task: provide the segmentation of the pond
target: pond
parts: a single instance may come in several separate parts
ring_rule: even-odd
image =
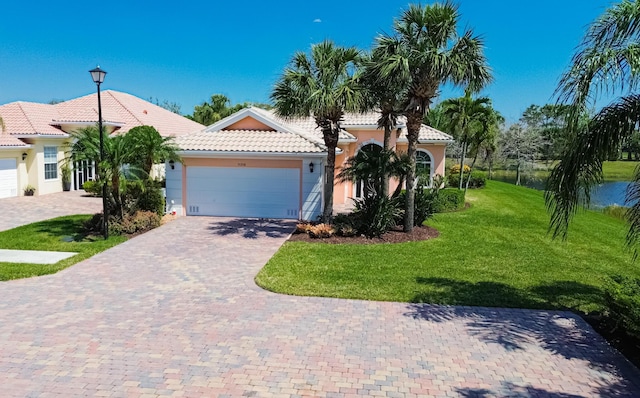
[[[590,208],[601,208],[614,205],[621,206],[625,206],[625,200],[626,190],[630,182],[626,181],[617,181],[613,182],[605,182],[599,185],[592,190]],[[541,177],[521,177],[521,185],[538,190],[544,190],[545,186],[545,178]],[[515,176],[504,173],[499,174],[497,173],[493,177],[494,180],[515,184]]]

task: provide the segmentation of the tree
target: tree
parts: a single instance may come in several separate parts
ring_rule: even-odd
[[[510,160],[515,164],[516,172],[516,185],[521,185],[521,176],[524,170],[529,166],[531,166],[543,147],[543,141],[538,131],[534,129],[527,128],[521,123],[515,123],[502,133],[499,139],[499,143],[501,155],[508,160]]]
[[[457,29],[459,16],[458,7],[448,1],[424,6],[410,5],[394,23],[394,36],[382,35],[377,38],[374,51],[378,51],[381,56],[376,68],[376,75],[383,80],[395,75],[402,84],[404,94],[403,113],[406,119],[408,147],[407,153],[412,162],[407,175],[404,232],[412,231],[415,196],[416,168],[415,161],[418,137],[422,122],[442,84],[449,83],[458,86],[470,87],[474,91],[478,90],[490,81],[490,71],[483,53],[483,41],[469,29],[459,36]]]
[[[459,189],[462,189],[464,181],[463,177],[464,173],[464,162],[470,145],[475,145],[475,151],[474,164],[477,157],[478,148],[487,137],[489,132],[489,119],[492,114],[490,98],[484,97],[473,99],[468,89],[463,97],[447,100],[443,102],[443,116],[446,118],[449,130],[461,145],[462,149],[460,159],[460,168]]]
[[[336,148],[338,143],[341,120],[345,112],[355,112],[366,108],[364,91],[361,86],[359,69],[363,58],[356,48],[345,48],[334,45],[330,40],[312,46],[310,55],[300,52],[295,54],[290,64],[276,83],[271,95],[277,115],[287,118],[312,116],[322,132],[327,151],[327,163],[325,171],[323,222],[331,219],[333,211],[333,196]]]
[[[545,143],[541,154],[544,160],[553,160],[559,158],[567,144],[566,129],[566,116],[569,112],[568,106],[561,104],[547,104],[541,107],[537,105],[530,105],[523,113],[520,122],[524,124],[525,128],[537,130]]]
[[[349,158],[337,177],[341,182],[346,181],[364,181],[368,186],[365,190],[370,191],[367,193],[383,197],[388,196],[388,191],[384,192],[385,181],[387,184],[387,190],[389,177],[396,177],[400,179],[405,175],[408,164],[406,157],[399,155],[393,150],[386,150],[383,148],[379,150],[371,150],[363,147],[355,156]],[[397,189],[393,196],[398,196],[401,190]]]
[[[398,77],[394,75],[385,76],[385,78],[381,78],[377,72],[377,66],[383,59],[385,55],[383,50],[377,48],[372,51],[370,58],[366,60],[363,76],[363,80],[367,93],[366,98],[370,101],[367,107],[372,108],[380,112],[380,116],[377,122],[378,128],[384,130],[383,147],[383,151],[389,151],[391,134],[392,130],[397,126],[398,118],[402,113],[402,106],[403,90],[402,83]],[[380,192],[381,196],[388,196],[389,192],[389,175],[383,178]]]
[[[640,36],[640,2],[625,0],[608,9],[590,25],[572,60],[572,65],[562,77],[557,88],[558,101],[568,106],[567,125],[568,136],[571,141],[548,179],[545,200],[551,216],[550,227],[554,237],[560,236],[566,238],[569,224],[576,212],[579,204],[589,204],[591,187],[602,181],[602,162],[618,150],[624,140],[633,134],[640,120],[640,95],[634,92],[638,87],[640,72],[640,47],[638,43]],[[640,235],[640,170],[637,170],[627,194],[627,200],[632,206],[626,213],[629,224],[627,244],[636,254]],[[582,122],[583,118],[601,97],[604,92],[607,96],[620,95],[618,99],[603,108],[587,123]]]
[[[211,97],[211,102],[204,102],[200,105],[195,106],[193,114],[185,116],[188,118],[204,125],[210,125],[240,110],[251,106],[269,110],[273,108],[270,104],[258,103],[250,103],[246,102],[233,105],[232,106],[229,98],[222,94],[213,94]]]
[[[175,113],[180,115],[181,113],[181,107],[178,103],[174,102],[171,102],[167,100],[163,100],[161,103],[158,98],[153,99],[153,97],[149,97],[149,102],[150,102],[165,109],[171,111],[169,112]]]
[[[153,165],[159,163],[171,160],[179,162],[180,158],[177,154],[178,148],[172,143],[173,137],[163,137],[153,126],[136,126],[130,130],[125,135],[131,151],[136,154],[135,158],[131,162],[140,167],[147,177],[150,175]]]

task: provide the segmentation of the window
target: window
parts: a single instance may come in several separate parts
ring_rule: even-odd
[[[56,179],[58,178],[58,174],[57,147],[53,146],[44,146],[44,172],[45,180]]]
[[[432,162],[431,157],[428,152],[419,149],[416,153],[416,176],[419,178],[425,178],[429,181],[424,185],[431,186],[431,180],[432,176],[431,172],[432,168]]]

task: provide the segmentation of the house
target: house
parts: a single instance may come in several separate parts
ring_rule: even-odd
[[[95,126],[98,120],[97,93],[55,104],[45,104],[26,102],[14,102],[0,106],[0,116],[4,122],[4,129],[0,128],[0,198],[22,195],[24,188],[28,185],[35,187],[37,195],[62,191],[61,171],[60,167],[70,140],[70,132],[84,127]],[[204,126],[130,94],[111,90],[101,92],[103,126],[110,132],[124,133],[137,126],[146,125],[154,126],[163,136],[179,136],[196,131],[202,130]],[[75,165],[71,189],[81,189],[83,182],[94,178],[95,172],[93,165],[85,163]]]
[[[312,117],[283,120],[272,111],[251,107],[239,111],[199,132],[180,136],[176,140],[183,163],[170,163],[166,168],[168,210],[181,215],[203,215],[314,220],[321,214],[323,202],[323,183],[327,152],[321,133]],[[345,114],[339,139],[336,161],[336,175],[347,159],[361,150],[382,147],[384,131],[377,128],[378,113]],[[445,145],[453,140],[451,136],[423,124],[420,132],[417,157],[418,167],[428,171],[431,177],[445,174]],[[361,197],[364,193],[362,183],[336,182],[333,199],[335,208],[349,206],[352,198]],[[391,147],[400,152],[407,151],[406,126],[400,122],[391,137]]]

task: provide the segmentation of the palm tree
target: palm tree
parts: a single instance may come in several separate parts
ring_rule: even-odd
[[[402,155],[398,155],[394,150],[386,150],[383,148],[379,150],[372,150],[363,148],[354,156],[349,158],[337,177],[341,182],[348,181],[356,182],[363,181],[368,184],[372,194],[382,197],[387,197],[389,193],[384,191],[385,181],[388,190],[388,181],[389,177],[394,177],[401,178],[405,175],[408,164]],[[394,196],[400,193],[398,189]]]
[[[179,161],[180,157],[177,155],[178,147],[172,143],[173,137],[163,137],[153,126],[136,126],[124,135],[131,146],[130,150],[136,154],[134,164],[138,165],[145,173],[145,175],[149,176],[153,166],[155,164],[170,160]]]
[[[301,52],[296,53],[281,77],[276,84],[271,95],[276,113],[281,116],[287,118],[312,116],[323,134],[324,142],[327,148],[327,163],[325,171],[324,204],[322,218],[325,222],[331,219],[333,211],[333,196],[336,148],[338,143],[340,126],[344,113],[358,111],[365,109],[365,98],[364,91],[361,87],[359,67],[361,63],[361,53],[355,48],[345,48],[337,46],[328,40],[312,46],[310,56]]]
[[[570,140],[559,162],[550,174],[545,195],[546,204],[551,215],[550,228],[554,237],[560,236],[566,239],[568,226],[579,205],[589,203],[591,188],[602,181],[602,162],[618,150],[619,146],[635,131],[640,120],[640,94],[634,92],[638,87],[640,72],[639,40],[640,36],[640,2],[626,0],[612,6],[590,25],[572,61],[572,66],[561,78],[557,91],[559,102],[568,105],[567,128]],[[640,171],[637,170],[627,194],[627,201],[632,205],[627,214],[629,225],[627,244],[636,254],[640,236]],[[616,94],[621,96],[611,104],[603,108],[587,123],[583,123],[584,116],[596,103],[603,93],[609,96]]]
[[[369,107],[381,113],[377,122],[378,128],[384,130],[383,147],[384,152],[390,150],[390,140],[392,131],[397,125],[398,119],[402,114],[402,106],[403,92],[402,81],[395,75],[387,76],[383,79],[377,74],[377,66],[382,60],[385,55],[382,49],[376,48],[372,52],[369,58],[366,60],[363,75],[363,80],[367,93],[366,97],[370,102]],[[389,175],[382,179],[381,196],[389,196]]]
[[[464,162],[470,145],[474,145],[477,153],[477,149],[487,137],[489,132],[490,119],[492,114],[491,107],[491,102],[489,98],[483,97],[473,99],[468,89],[463,97],[443,101],[444,115],[448,121],[448,128],[454,135],[462,147],[462,151],[460,159],[460,169],[459,190],[463,187]]]
[[[395,36],[383,35],[378,37],[375,48],[381,55],[375,72],[381,80],[394,76],[401,82],[405,91],[403,113],[406,118],[408,147],[407,153],[412,162],[407,177],[407,191],[405,209],[404,229],[407,233],[412,230],[415,195],[415,160],[418,137],[422,122],[442,84],[449,83],[459,86],[471,87],[474,91],[478,90],[490,81],[490,71],[483,53],[483,41],[469,29],[460,36],[457,31],[457,27],[459,16],[458,7],[448,1],[424,6],[411,5],[394,24]]]

